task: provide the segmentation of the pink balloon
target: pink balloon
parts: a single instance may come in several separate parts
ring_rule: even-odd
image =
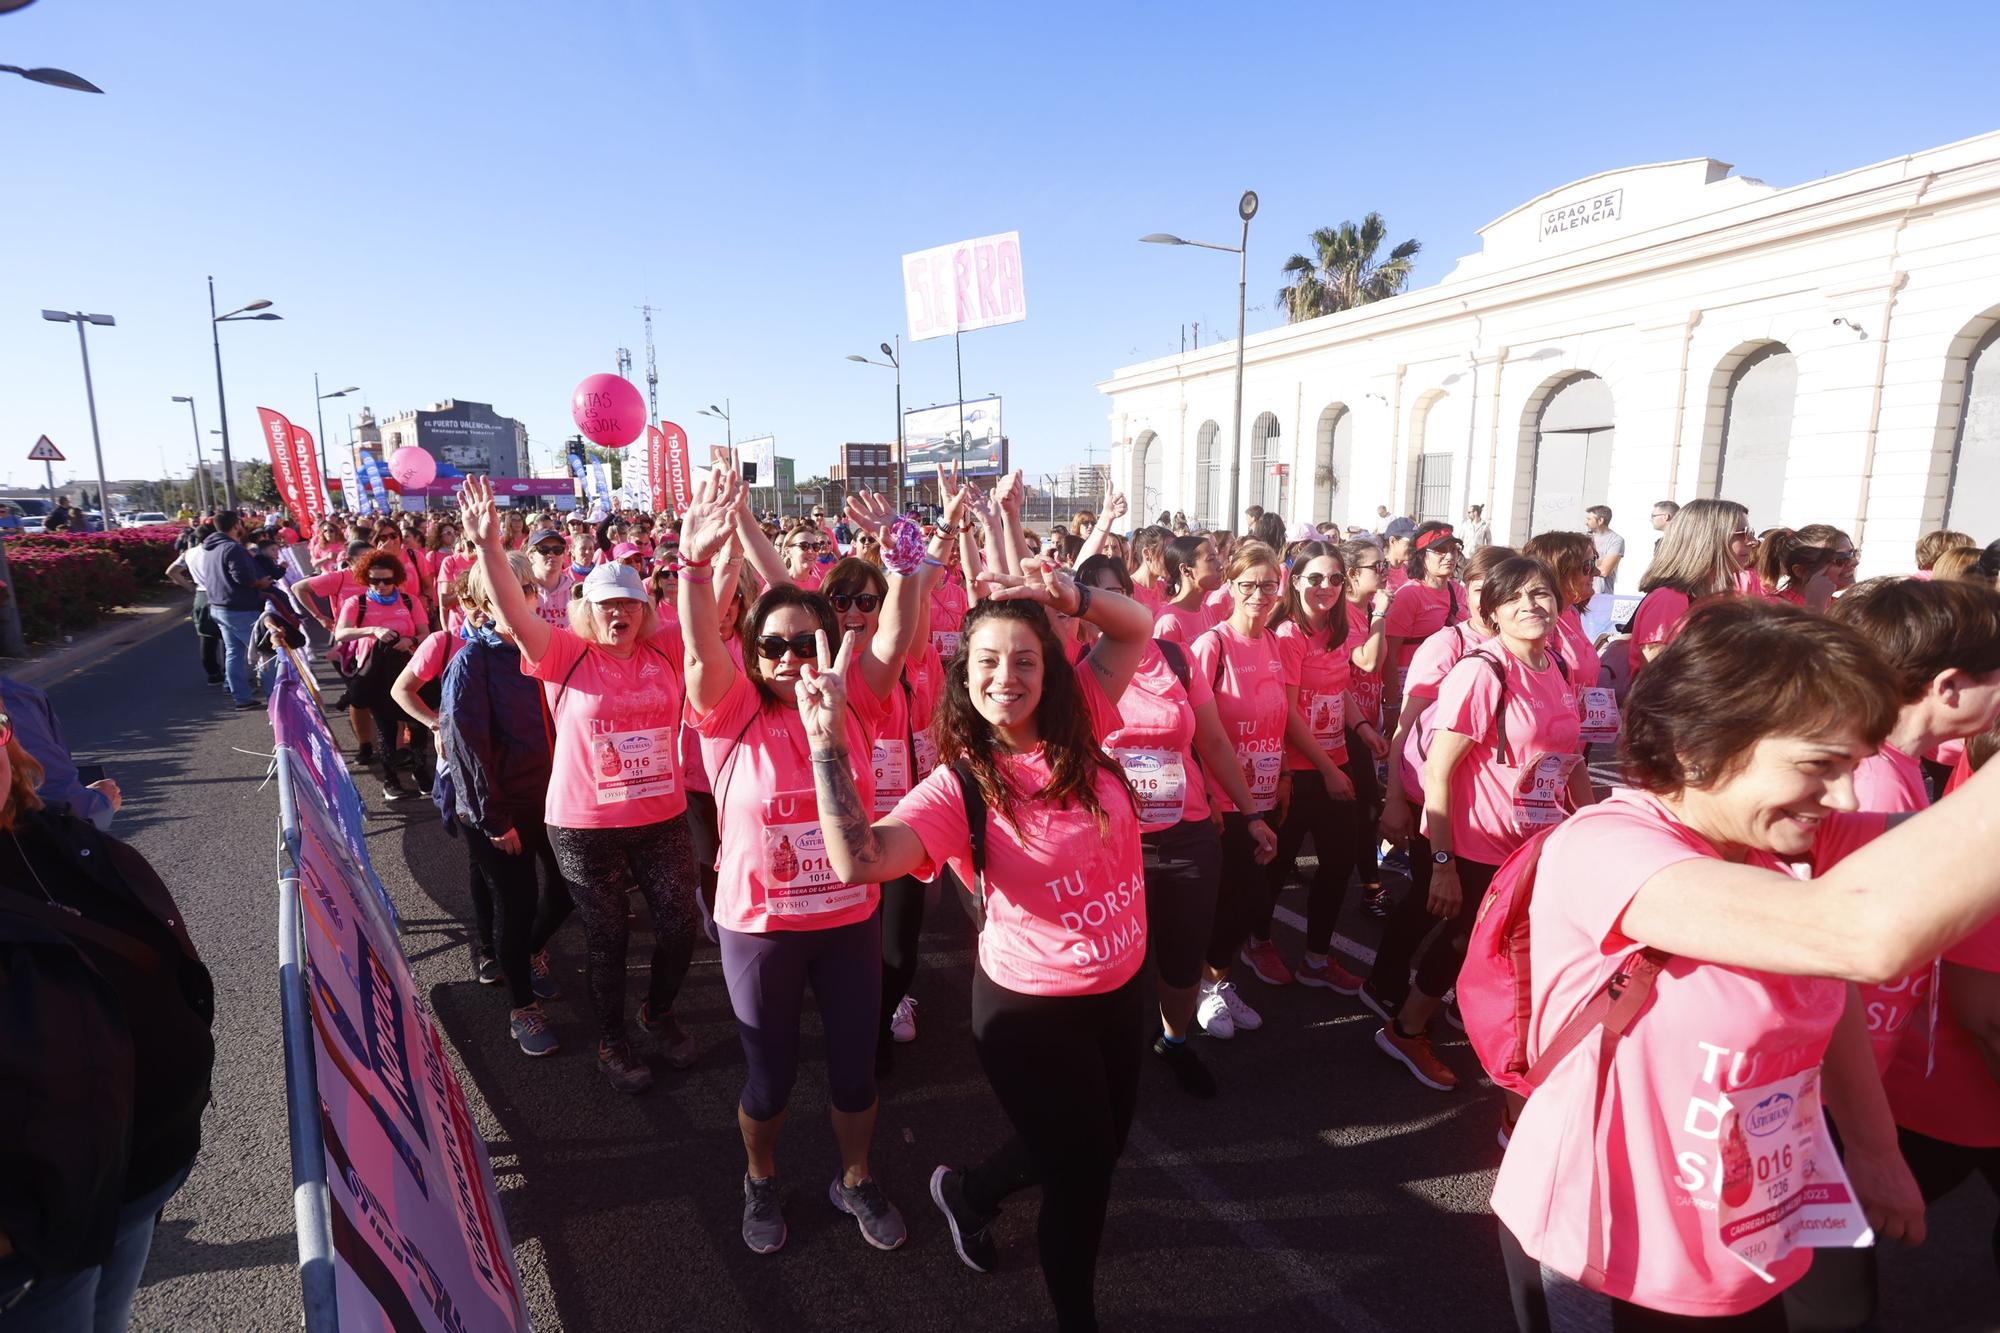
[[[579,384],[572,397],[573,419],[583,435],[593,443],[609,448],[623,448],[638,438],[646,423],[646,409],[643,397],[633,384],[617,374],[599,373],[587,377]]]
[[[396,450],[388,460],[390,473],[403,487],[420,488],[429,486],[437,477],[437,463],[424,448],[416,446],[406,446]]]

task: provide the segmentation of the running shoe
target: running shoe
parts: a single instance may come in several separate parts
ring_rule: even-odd
[[[1381,919],[1388,917],[1391,904],[1388,890],[1382,884],[1363,885],[1363,911],[1372,918]]]
[[[637,1094],[650,1089],[654,1082],[653,1074],[643,1061],[633,1055],[629,1042],[623,1039],[616,1041],[600,1041],[597,1058],[598,1066],[615,1090],[630,1094]]]
[[[561,990],[553,975],[547,950],[543,949],[530,957],[532,991],[538,1000],[552,1000],[560,997]]]
[[[1200,996],[1195,1016],[1197,1024],[1206,1035],[1218,1039],[1231,1039],[1235,1033],[1235,1025],[1227,1003],[1220,992],[1217,983],[1203,981],[1200,988]]]
[[[890,1018],[890,1034],[896,1043],[910,1043],[915,1041],[917,1036],[917,1028],[914,1012],[917,1002],[913,997],[906,994],[898,1003]]]
[[[829,1200],[836,1209],[855,1218],[864,1239],[873,1247],[882,1250],[893,1250],[902,1246],[907,1238],[906,1224],[899,1211],[886,1197],[871,1175],[852,1187],[844,1184],[844,1175],[835,1177],[829,1188]]]
[[[745,1173],[743,1189],[744,1199],[742,1235],[747,1246],[755,1253],[770,1254],[784,1247],[788,1232],[782,1214],[782,1205],[776,1177],[757,1179]]]
[[[1240,951],[1240,960],[1253,971],[1260,981],[1273,986],[1281,986],[1292,984],[1293,976],[1273,942],[1269,940],[1260,941],[1253,938],[1248,940]],[[1246,1026],[1257,1026],[1253,1023]]]
[[[1440,1091],[1451,1091],[1457,1084],[1458,1078],[1433,1051],[1428,1035],[1405,1036],[1397,1031],[1393,1022],[1378,1030],[1374,1040],[1379,1049],[1403,1065],[1420,1083]]]
[[[1255,1030],[1263,1026],[1261,1016],[1251,1008],[1229,981],[1225,980],[1217,983],[1216,989],[1223,1001],[1236,1030]]]
[[[500,985],[504,980],[504,974],[498,961],[492,952],[482,949],[475,954],[475,978],[480,985]]]
[[[388,783],[383,786],[382,795],[385,802],[398,803],[416,798],[420,794],[397,783]]]
[[[935,1169],[930,1182],[931,1197],[946,1219],[955,1250],[966,1266],[979,1273],[991,1273],[997,1265],[997,1248],[991,1233],[992,1218],[979,1216],[964,1199],[963,1172],[941,1165]]]
[[[1330,957],[1316,966],[1307,958],[1294,970],[1294,977],[1300,985],[1328,989],[1345,996],[1354,996],[1360,992],[1364,984],[1362,978],[1348,971]]]
[[[510,1011],[509,1033],[526,1055],[537,1057],[551,1055],[561,1048],[559,1042],[547,1023],[546,1018],[537,1003]]]
[[[1163,1034],[1154,1039],[1152,1051],[1163,1060],[1183,1091],[1199,1098],[1213,1098],[1218,1092],[1217,1081],[1187,1041],[1172,1042]]]
[[[638,1012],[638,1023],[659,1038],[665,1058],[674,1069],[684,1069],[690,1067],[698,1057],[700,1050],[697,1040],[682,1027],[671,1011],[656,1016],[652,1013],[649,1001],[643,1001]]]
[[[1461,1032],[1465,1031],[1465,1022],[1459,1007],[1454,993],[1447,996],[1444,1005],[1444,1013],[1447,1021],[1457,1030]]]
[[[1401,1001],[1392,1001],[1382,995],[1377,991],[1371,978],[1363,982],[1357,994],[1365,1006],[1386,1024],[1393,1022],[1401,1006]]]
[[[1407,878],[1411,871],[1407,850],[1401,846],[1393,848],[1380,859],[1382,868]]]

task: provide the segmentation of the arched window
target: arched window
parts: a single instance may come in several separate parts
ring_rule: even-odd
[[[1221,526],[1216,514],[1216,485],[1217,463],[1215,444],[1219,428],[1215,420],[1204,421],[1198,431],[1196,446],[1194,486],[1194,503],[1191,517],[1209,527]]]
[[[1276,470],[1284,466],[1278,442],[1281,433],[1278,420],[1274,413],[1265,412],[1258,415],[1251,428],[1250,468],[1252,474],[1248,485],[1243,488],[1242,506],[1247,509],[1250,504],[1260,505],[1267,511],[1283,514],[1285,505],[1284,476]],[[1234,517],[1240,523],[1241,514]]]
[[[1747,506],[1753,527],[1760,529],[1780,523],[1787,476],[1797,378],[1796,360],[1782,343],[1766,343],[1745,355],[1730,376],[1717,467],[1717,496]]]
[[[1947,493],[1946,526],[1966,533],[1982,543],[2000,539],[2000,323],[1987,332],[1971,353]]]
[[[1350,509],[1351,499],[1348,482],[1353,456],[1354,415],[1344,404],[1337,403],[1327,407],[1319,417],[1314,471],[1311,481],[1313,499],[1309,516],[1312,521],[1344,523]]]
[[[1560,381],[1544,400],[1538,415],[1528,535],[1552,531],[1582,531],[1584,510],[1607,501],[1614,434],[1612,394],[1606,382],[1584,371]]]

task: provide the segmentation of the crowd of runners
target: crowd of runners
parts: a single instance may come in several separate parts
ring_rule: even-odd
[[[918,941],[926,910],[967,911],[976,927],[971,1039],[1011,1135],[982,1160],[938,1164],[927,1189],[967,1267],[994,1269],[993,1222],[1010,1196],[1039,1186],[1038,1256],[1059,1328],[1094,1329],[1094,1267],[1146,1060],[1160,1060],[1189,1097],[1229,1096],[1201,1043],[1285,1040],[1258,1013],[1257,989],[1298,984],[1375,1013],[1378,1052],[1439,1095],[1490,1097],[1503,1160],[1491,1202],[1521,1329],[1865,1329],[1877,1317],[1872,1242],[1921,1240],[1927,1205],[1975,1173],[2000,1184],[2000,775],[1980,770],[2000,740],[2000,546],[1940,531],[1863,583],[1850,536],[1826,524],[1761,531],[1729,500],[1662,503],[1630,618],[1600,623],[1631,568],[1608,509],[1502,547],[1476,511],[1463,526],[1387,515],[1377,532],[1248,513],[1245,532],[1209,531],[1177,514],[1135,525],[1121,496],[1040,534],[1024,524],[1018,475],[987,488],[942,473],[929,523],[867,495],[783,524],[752,513],[741,477],[719,465],[677,515],[515,510],[474,477],[449,512],[328,518],[314,534],[225,512],[194,533],[178,570],[196,589],[204,668],[247,707],[280,642],[335,661],[358,758],[391,803],[430,797],[464,835],[478,981],[506,989],[508,1032],[525,1057],[555,1055],[548,942],[573,913],[581,923],[597,1067],[617,1093],[638,1094],[702,1056],[674,1006],[696,948],[716,944],[744,1052],[742,1241],[761,1254],[786,1244],[778,1148],[798,1071],[808,989],[822,1025],[838,1161],[826,1194],[875,1249],[901,1247],[913,1183],[878,1180],[869,1160],[881,1080],[917,1029]],[[1371,967],[1334,950],[1347,896],[1384,923]],[[628,1015],[626,973],[635,900],[652,929],[646,997]],[[1272,930],[1279,893],[1304,877],[1304,949],[1288,958]],[[1442,1023],[1466,1028],[1484,1068],[1453,1067],[1431,1041]]]

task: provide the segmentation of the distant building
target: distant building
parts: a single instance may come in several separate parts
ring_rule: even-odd
[[[528,437],[525,425],[518,420],[497,415],[490,404],[458,400],[446,400],[427,409],[408,412],[376,422],[364,408],[360,430],[362,446],[379,444],[384,461],[399,448],[414,445],[425,449],[433,458],[462,472],[508,478],[528,475]]]
[[[831,467],[827,477],[845,493],[867,491],[891,494],[898,464],[898,447],[895,443],[845,442],[838,446],[838,460]]]

